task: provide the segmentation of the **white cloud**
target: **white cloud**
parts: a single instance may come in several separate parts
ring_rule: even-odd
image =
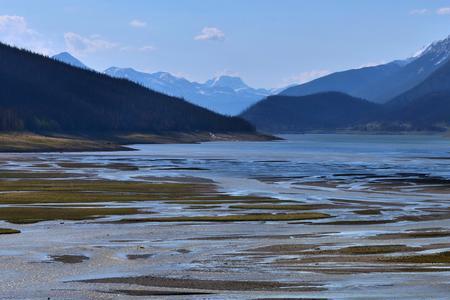
[[[410,11],[409,14],[412,15],[423,15],[429,13],[429,10],[427,9],[414,9]]]
[[[204,27],[199,35],[195,36],[194,39],[197,40],[201,41],[208,40],[222,40],[225,38],[225,34],[219,29],[215,27]]]
[[[104,39],[97,35],[93,35],[89,37],[84,37],[76,33],[70,32],[66,32],[64,36],[66,47],[69,52],[77,54],[82,56],[83,55],[90,53],[112,49],[117,47],[118,44],[108,41]]]
[[[132,46],[124,46],[120,47],[119,51],[130,52],[152,52],[156,50],[156,47],[155,47],[151,45],[146,45],[138,47]]]
[[[28,49],[32,51],[47,55],[51,54],[54,52],[51,48],[50,42],[46,40],[36,31],[29,27],[27,23],[25,18],[21,16],[11,15],[0,15],[0,41],[15,46]]]
[[[157,49],[153,46],[149,45],[144,45],[146,46],[143,46],[137,49],[140,51],[145,52],[151,52]]]
[[[147,23],[144,21],[136,19],[135,19],[131,21],[130,21],[129,25],[136,28],[143,28],[147,26]]]
[[[309,71],[303,72],[297,75],[292,76],[283,80],[283,84],[280,86],[285,86],[293,84],[302,84],[327,75],[331,73],[329,70],[313,70]]]
[[[20,34],[25,33],[30,33],[32,30],[28,28],[27,22],[26,22],[25,18],[21,16],[7,15],[3,15],[1,16],[0,17],[0,31],[3,32],[12,32]]]
[[[450,7],[443,7],[441,8],[440,8],[435,12],[439,15],[449,15],[450,13]]]

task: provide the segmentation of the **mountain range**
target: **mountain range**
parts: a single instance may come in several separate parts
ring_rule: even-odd
[[[190,102],[220,113],[227,115],[236,115],[251,105],[271,94],[271,91],[263,89],[254,89],[245,84],[241,78],[223,75],[212,79],[202,83],[193,82],[184,78],[178,77],[166,72],[146,73],[137,71],[131,68],[122,68],[112,67],[105,70],[104,73],[114,77],[125,78],[138,83],[153,90],[158,91],[173,96],[183,98]]]
[[[112,77],[128,79],[150,89],[172,96],[184,99],[192,103],[222,114],[229,115],[236,115],[240,113],[245,109],[260,100],[270,95],[278,90],[256,89],[249,86],[240,78],[235,76],[222,75],[201,83],[190,81],[184,78],[175,76],[167,72],[161,72],[147,73],[138,71],[132,68],[126,68],[110,67],[103,72]],[[51,58],[61,61],[76,67],[88,69],[82,62],[67,52],[63,52]]]
[[[368,100],[377,103],[385,103],[407,91],[418,84],[449,60],[450,54],[450,37],[440,41],[434,42],[412,57],[379,65],[354,69],[333,73],[303,84],[291,86],[280,90],[256,89],[249,86],[238,77],[223,75],[201,83],[190,81],[184,78],[175,76],[167,72],[157,72],[151,73],[141,72],[131,68],[123,68],[113,67],[106,69],[104,73],[113,77],[124,78],[140,84],[153,90],[169,95],[185,99],[190,102],[217,112],[227,115],[237,115],[252,105],[268,96],[278,93],[285,96],[302,96],[331,91],[342,92],[354,97]],[[66,51],[52,57],[58,60],[80,68],[89,68]]]
[[[280,95],[291,96],[303,96],[321,92],[336,91],[345,93],[355,97],[362,98],[377,103],[384,103],[398,96],[417,85],[449,60],[450,54],[450,36],[446,39],[432,43],[413,57],[403,60],[398,60],[385,64],[333,73],[329,75],[316,79],[307,83],[291,87],[281,92]]]
[[[110,68],[101,73],[93,71],[68,53],[62,53],[50,59],[3,45],[0,50],[1,60],[0,80],[14,88],[1,91],[0,116],[0,129],[11,129],[77,131],[142,131],[151,132],[184,131],[233,132],[241,131],[254,132],[253,123],[258,129],[273,133],[352,130],[365,131],[441,131],[450,129],[450,37],[431,44],[413,57],[376,66],[337,72],[312,81],[285,89],[278,95],[271,95],[274,91],[251,88],[238,77],[222,76],[200,83],[192,82],[166,72],[146,73],[129,68]],[[200,107],[200,105],[232,116],[248,106],[237,118],[226,117]],[[40,70],[40,78],[33,77],[30,70]],[[176,97],[184,98],[190,101],[184,101]]]
[[[47,57],[6,45],[0,43],[0,80],[6,88],[0,89],[0,131],[28,131],[46,133],[100,134],[105,135],[112,133],[147,133],[163,135],[172,132],[181,132],[234,133],[239,132],[254,133],[254,127],[245,120],[235,117],[227,117],[192,104],[186,101],[148,89],[128,80],[115,78],[84,68],[76,67]]]
[[[274,133],[322,131],[340,131],[344,130],[396,132],[401,131],[447,131],[450,127],[450,38],[433,43],[415,57],[404,61],[398,61],[379,66],[348,71],[332,74],[308,83],[287,89],[279,95],[269,97],[259,102],[243,112],[241,116],[255,125],[258,129]],[[383,101],[378,98],[369,98],[369,94],[374,95],[383,95]],[[375,99],[383,103],[373,103]]]

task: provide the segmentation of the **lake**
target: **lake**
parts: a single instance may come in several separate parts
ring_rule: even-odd
[[[293,297],[312,298],[351,298],[357,289],[359,298],[409,298],[412,289],[417,292],[414,299],[444,299],[449,292],[450,208],[450,140],[436,135],[364,135],[306,134],[302,135],[283,135],[284,140],[272,142],[220,142],[197,144],[131,145],[138,151],[91,153],[4,154],[0,156],[2,180],[3,203],[0,208],[1,228],[21,230],[20,234],[0,235],[1,277],[0,287],[6,297],[26,297],[33,300],[42,297],[59,297],[101,299],[115,293],[126,299],[137,295],[166,297],[172,299],[252,299]],[[29,209],[30,218],[2,216],[2,209]],[[51,211],[53,217],[41,213],[36,208]]]

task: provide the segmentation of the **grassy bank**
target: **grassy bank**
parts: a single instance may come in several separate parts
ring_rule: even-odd
[[[94,151],[115,151],[134,150],[123,145],[138,144],[159,144],[182,143],[195,143],[213,141],[265,141],[277,139],[275,137],[256,133],[223,133],[219,134],[203,133],[178,133],[150,134],[143,134],[139,133],[129,134],[91,135],[87,136],[83,135],[39,134],[27,132],[15,132],[13,133],[5,132],[0,134],[0,152],[71,152]]]

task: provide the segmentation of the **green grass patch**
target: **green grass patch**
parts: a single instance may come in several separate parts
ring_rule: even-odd
[[[22,232],[19,230],[4,228],[0,228],[0,235],[1,235],[18,234]]]
[[[369,245],[367,246],[353,246],[340,249],[335,251],[340,254],[349,255],[362,255],[381,254],[385,254],[399,252],[411,251],[418,250],[417,248],[409,247],[405,245]]]
[[[307,210],[324,209],[332,207],[333,206],[327,205],[323,205],[319,204],[315,205],[286,205],[281,204],[277,205],[233,205],[228,208],[234,209],[253,210]]]
[[[187,209],[200,210],[205,210],[216,209],[221,208],[221,206],[215,205],[192,205],[188,207],[187,208]]]
[[[3,193],[0,194],[0,203],[7,204],[57,203],[103,202],[112,202],[143,201],[158,200],[162,201],[175,200],[186,200],[196,198],[200,195],[214,197],[221,195],[214,191],[214,186],[209,184],[160,183],[151,183],[101,180],[17,180],[0,181],[0,189]]]
[[[50,256],[53,261],[57,262],[61,262],[65,264],[74,264],[81,263],[86,260],[89,260],[89,257],[82,255],[54,255]]]
[[[358,210],[354,211],[355,214],[364,215],[379,215],[381,214],[381,210],[379,209],[366,209],[364,210]]]
[[[417,264],[426,263],[430,264],[439,263],[446,263],[446,264],[450,263],[450,251],[447,251],[443,252],[430,254],[418,255],[409,256],[395,257],[383,258],[383,260],[391,262],[400,263],[413,263]]]
[[[416,232],[410,232],[392,233],[380,234],[370,238],[373,239],[406,239],[425,238],[434,238],[449,237],[450,235],[450,231],[427,231],[423,232],[419,231],[414,231]]]
[[[0,203],[5,204],[27,204],[60,203],[84,203],[107,202],[124,202],[137,201],[152,200],[151,196],[143,194],[111,193],[85,192],[14,192],[12,193],[0,194]]]
[[[17,181],[0,181],[0,191],[86,191],[122,192],[149,193],[169,193],[174,195],[183,193],[193,196],[209,192],[213,196],[217,196],[213,185],[201,184],[169,183],[150,183],[140,182],[120,181],[98,180],[21,180]]]
[[[277,199],[239,196],[232,196],[223,194],[216,192],[214,184],[204,183],[155,183],[120,181],[96,180],[80,180],[82,179],[68,180],[64,179],[58,180],[50,180],[28,179],[26,180],[0,180],[0,204],[22,204],[45,203],[75,203],[147,201],[157,200],[169,203],[191,205],[204,205],[233,204],[245,202],[271,203],[280,202]]]
[[[318,223],[313,224],[316,225],[349,225],[353,226],[364,225],[368,225],[387,224],[394,223],[397,221],[395,220],[343,220],[341,221],[337,221]]]
[[[90,163],[70,162],[62,162],[57,165],[64,168],[77,169],[89,168],[93,169],[102,168],[118,170],[125,171],[136,171],[140,169],[136,166],[124,163],[110,163],[106,164],[96,163]]]
[[[4,207],[0,209],[0,219],[15,224],[27,224],[45,221],[60,220],[80,220],[93,219],[113,215],[128,215],[140,213],[138,209],[132,208],[64,208],[30,207]]]
[[[0,171],[0,179],[50,179],[67,178],[80,177],[85,175],[78,174],[74,174],[62,172],[41,172],[19,171]]]
[[[212,205],[233,204],[239,204],[244,202],[247,203],[267,203],[265,202],[271,203],[275,201],[266,199],[258,200],[235,200],[231,198],[232,199],[222,200],[200,200],[193,198],[189,198],[191,199],[179,200],[169,200],[165,202],[169,203],[185,205]],[[230,206],[230,208],[234,208],[234,206]]]
[[[331,217],[329,214],[312,212],[310,213],[284,214],[258,214],[236,215],[212,216],[187,216],[171,217],[151,218],[129,219],[123,219],[116,222],[123,223],[153,222],[241,222],[264,221],[282,221],[305,220],[322,219]]]

